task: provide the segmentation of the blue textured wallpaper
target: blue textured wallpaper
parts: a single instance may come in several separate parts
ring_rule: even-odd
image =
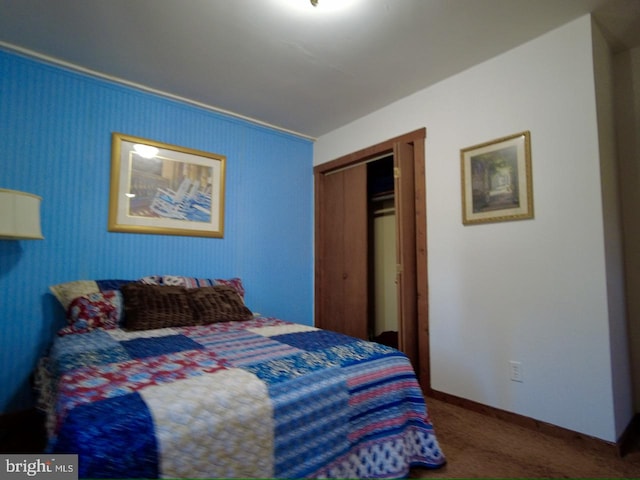
[[[49,285],[80,279],[135,278],[152,274],[171,274],[205,277],[242,277],[247,292],[246,302],[252,310],[309,325],[313,323],[313,200],[312,141],[283,132],[33,60],[0,49],[0,188],[21,190],[42,196],[42,241],[0,241],[0,414],[31,406],[30,378],[40,355],[46,351],[54,334],[64,323],[64,313],[48,290]],[[226,156],[225,229],[223,239],[107,232],[112,131]]]

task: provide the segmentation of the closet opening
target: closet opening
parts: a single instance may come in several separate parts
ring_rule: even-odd
[[[368,322],[369,328],[369,339],[394,348],[398,348],[398,309],[396,252],[397,248],[396,235],[396,220],[394,176],[394,163],[393,154],[387,156],[367,164],[368,208],[368,224],[370,244],[369,253],[369,267],[371,274],[369,278],[369,307],[370,317]]]

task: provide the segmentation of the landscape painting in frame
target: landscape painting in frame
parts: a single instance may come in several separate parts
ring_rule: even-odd
[[[530,131],[520,133],[466,148],[461,149],[462,195],[463,225],[483,223],[507,221],[533,218],[533,203],[530,136]]]
[[[112,136],[112,151],[110,204],[108,230],[116,232],[200,236],[223,238],[224,214],[225,156],[172,145],[114,132]]]

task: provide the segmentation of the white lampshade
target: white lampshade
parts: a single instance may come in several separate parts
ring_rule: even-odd
[[[41,197],[31,194],[14,190],[0,189],[0,239],[43,239],[40,221],[40,209]]]

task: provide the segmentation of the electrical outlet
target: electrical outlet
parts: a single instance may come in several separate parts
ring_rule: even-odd
[[[509,361],[510,375],[510,380],[518,382],[524,382],[523,378],[522,363],[518,361]]]

